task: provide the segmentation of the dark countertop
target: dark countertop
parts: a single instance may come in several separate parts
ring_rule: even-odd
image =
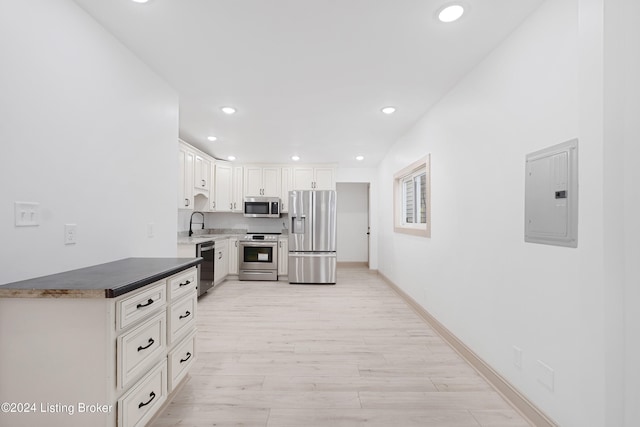
[[[120,260],[46,276],[0,285],[0,297],[71,298],[114,298],[175,274],[181,271],[201,263],[203,258],[128,258]]]

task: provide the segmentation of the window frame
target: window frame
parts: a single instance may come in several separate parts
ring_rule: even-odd
[[[431,205],[430,201],[431,197],[430,160],[430,153],[424,157],[402,169],[394,174],[394,199],[393,203],[394,209],[394,232],[430,238],[431,236]],[[404,183],[409,178],[413,179],[425,173],[425,195],[426,223],[406,223],[404,220],[405,207],[404,198]],[[414,211],[414,218],[419,218],[420,210]]]

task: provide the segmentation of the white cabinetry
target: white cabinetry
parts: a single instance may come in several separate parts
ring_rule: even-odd
[[[178,199],[178,209],[193,209],[194,199],[194,162],[195,156],[193,152],[188,149],[186,145],[180,143],[179,148],[179,176]]]
[[[293,190],[335,190],[335,167],[303,166],[299,166],[293,168]]]
[[[214,195],[215,201],[214,210],[220,212],[228,212],[232,211],[233,204],[232,200],[233,186],[233,169],[230,164],[222,162],[216,162],[215,167],[215,188]]]
[[[0,346],[2,353],[0,360],[0,401],[59,403],[74,411],[73,416],[49,411],[39,411],[29,414],[0,414],[0,424],[14,427],[64,425],[68,427],[125,427],[146,425],[170,397],[175,387],[186,375],[195,359],[197,271],[194,266],[115,298],[97,296],[21,298],[0,298]],[[100,405],[100,411],[84,409],[79,405]]]
[[[279,237],[278,244],[278,276],[288,276],[288,237]]]
[[[233,166],[232,201],[232,212],[243,212],[243,206],[244,190],[243,186],[244,176],[243,177],[244,170],[242,166]]]
[[[281,200],[281,213],[288,213],[288,201],[289,193],[293,188],[293,167],[281,167],[281,192],[280,196]]]
[[[215,165],[216,174],[215,179],[215,211],[220,212],[243,212],[243,166],[233,166],[226,162],[221,162],[217,161]]]
[[[277,167],[265,167],[254,165],[250,165],[248,166],[244,166],[244,196],[247,197],[266,196],[271,197],[280,197],[281,187],[280,188],[281,170]]]
[[[214,275],[214,285],[221,282],[225,279],[228,274],[229,270],[228,251],[228,240],[217,240],[215,243]]]
[[[239,275],[239,241],[237,237],[229,238],[228,250],[229,260],[228,274],[232,275]]]
[[[194,186],[194,192],[197,194],[203,194],[209,197],[211,173],[212,162],[207,158],[203,156],[196,154],[195,157]]]

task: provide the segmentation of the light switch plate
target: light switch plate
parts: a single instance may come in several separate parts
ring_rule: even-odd
[[[15,210],[15,226],[20,227],[40,226],[40,204],[36,202],[14,202]]]

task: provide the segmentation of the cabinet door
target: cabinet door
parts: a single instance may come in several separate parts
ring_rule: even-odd
[[[314,189],[319,190],[335,190],[334,168],[315,168],[314,173],[315,177],[314,182]]]
[[[216,169],[215,171],[216,165],[215,160],[211,160],[210,177],[210,183],[209,204],[207,211],[215,211],[216,203],[215,197],[216,193],[215,180]]]
[[[281,182],[280,178],[281,173],[280,168],[274,167],[266,167],[262,169],[263,183],[263,195],[270,197],[280,197],[281,187],[280,181]]]
[[[244,197],[253,197],[262,196],[263,188],[263,170],[261,167],[249,166],[244,166]]]
[[[238,238],[230,238],[229,241],[228,251],[229,253],[229,274],[236,275],[240,272],[238,270],[239,264],[239,252]]]
[[[293,174],[293,190],[313,190],[314,173],[314,169],[311,167],[295,167]]]
[[[278,276],[288,276],[288,239],[279,239],[278,244]]]
[[[233,169],[233,175],[232,202],[232,212],[243,212],[243,199],[244,195],[243,182],[243,176],[244,172],[242,166],[234,166]]]
[[[179,180],[178,203],[178,208],[183,209],[193,209],[194,195],[193,196],[194,168],[194,153],[188,150],[182,144],[179,149]]]
[[[225,241],[225,243],[222,247],[220,251],[221,253],[220,260],[222,268],[222,276],[223,280],[229,273],[229,265],[228,246],[228,242]]]
[[[228,264],[228,247],[227,249],[228,241],[226,240],[217,240],[215,248],[214,271],[214,283],[218,283],[223,280],[228,274],[229,267]]]
[[[232,168],[230,165],[221,163],[216,163],[215,170],[216,170],[215,177],[215,211],[222,212],[227,212],[232,211]]]
[[[195,155],[194,189],[197,195],[199,193],[204,193],[208,194],[210,187],[210,177],[211,161],[199,155]]]
[[[283,167],[281,170],[281,196],[280,194],[281,202],[281,213],[288,213],[288,203],[289,191],[292,190],[292,167]]]

